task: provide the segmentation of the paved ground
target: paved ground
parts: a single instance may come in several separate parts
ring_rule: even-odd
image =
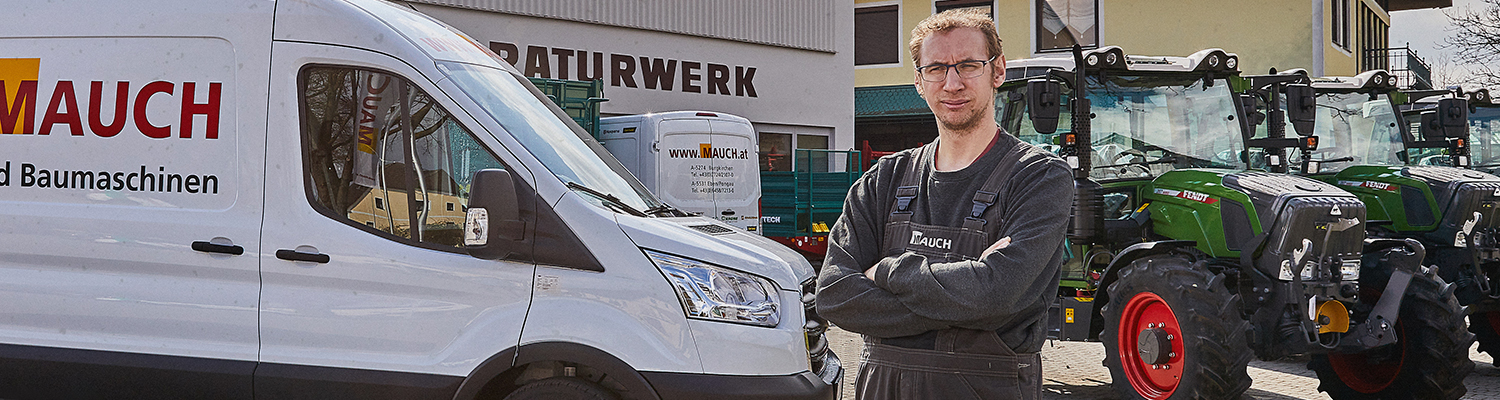
[[[1096,343],[1049,341],[1042,350],[1044,366],[1044,399],[1119,399],[1111,385],[1109,371],[1102,366],[1103,344]],[[1327,395],[1317,390],[1317,378],[1306,366],[1305,359],[1274,362],[1251,361],[1248,372],[1254,382],[1243,398],[1260,400],[1329,399]],[[1471,358],[1476,362],[1476,370],[1464,381],[1469,391],[1463,399],[1500,399],[1500,370],[1493,366],[1491,357],[1471,348]],[[863,344],[857,335],[835,328],[828,333],[833,349],[845,363],[846,373],[843,398],[847,400],[855,399],[852,390]]]

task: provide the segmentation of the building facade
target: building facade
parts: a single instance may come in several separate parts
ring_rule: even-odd
[[[413,0],[405,3],[474,37],[529,77],[580,80],[603,80],[605,102],[600,106],[603,116],[613,116],[687,110],[729,113],[750,119],[760,136],[761,154],[787,154],[791,148],[846,149],[853,147],[853,32],[852,0],[775,0],[756,2],[725,0],[663,0],[644,2],[625,2],[606,0]]]
[[[903,149],[936,137],[936,125],[924,103],[914,95],[914,66],[907,46],[910,31],[924,18],[949,8],[978,7],[992,13],[1008,59],[1065,56],[1075,43],[1087,48],[1103,45],[1120,45],[1128,54],[1182,56],[1207,48],[1220,48],[1239,55],[1242,72],[1259,75],[1274,69],[1306,68],[1312,76],[1354,75],[1368,69],[1392,69],[1389,41],[1390,11],[1451,6],[1451,0],[1276,0],[1254,1],[1190,0],[1155,1],[1049,0],[855,0],[856,141],[883,151]]]

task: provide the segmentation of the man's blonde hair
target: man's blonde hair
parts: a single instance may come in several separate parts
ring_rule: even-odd
[[[920,54],[923,42],[927,37],[934,33],[947,31],[958,28],[972,28],[980,30],[986,38],[988,50],[988,56],[1003,58],[1002,39],[999,37],[994,23],[983,7],[952,9],[930,16],[919,23],[912,32],[909,46],[914,66],[921,66]]]

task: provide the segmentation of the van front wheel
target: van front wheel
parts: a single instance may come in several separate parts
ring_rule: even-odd
[[[522,386],[504,398],[504,400],[619,400],[617,396],[606,389],[594,383],[582,379],[571,377],[555,377],[532,382]]]

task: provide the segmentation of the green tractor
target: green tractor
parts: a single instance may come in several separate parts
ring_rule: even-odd
[[[1284,172],[1285,149],[1312,150],[1312,91],[1307,86],[1289,85],[1291,103],[1305,105],[1290,112],[1302,136],[1289,138],[1283,133],[1253,138],[1236,56],[1214,48],[1185,57],[1131,57],[1112,46],[1088,51],[1075,48],[1073,57],[1008,61],[1007,80],[997,95],[997,120],[1025,141],[1053,150],[1074,168],[1076,194],[1069,236],[1070,259],[1064,264],[1054,334],[1058,339],[1103,341],[1115,388],[1127,399],[1226,399],[1239,397],[1252,384],[1245,367],[1253,355],[1268,361],[1308,353],[1326,391],[1336,399],[1377,398],[1455,399],[1465,393],[1462,378],[1470,371],[1461,309],[1447,284],[1420,263],[1426,252],[1417,240],[1366,238],[1366,206],[1354,195],[1328,183],[1288,174],[1250,169],[1253,158]]]
[[[1467,91],[1456,89],[1404,93],[1409,99],[1402,112],[1412,168],[1442,173],[1426,173],[1443,179],[1423,178],[1421,188],[1436,192],[1438,202],[1431,208],[1441,210],[1437,219],[1443,223],[1431,229],[1398,230],[1393,233],[1426,239],[1434,243],[1424,243],[1430,250],[1428,264],[1438,264],[1444,278],[1458,284],[1457,297],[1470,309],[1469,330],[1476,335],[1480,351],[1500,357],[1500,288],[1494,287],[1500,279],[1500,219],[1495,210],[1500,207],[1500,177],[1493,175],[1500,163],[1500,105],[1493,102],[1487,90]],[[1436,138],[1449,142],[1446,147],[1429,138]]]
[[[1443,102],[1455,115],[1438,116],[1429,112],[1427,129],[1412,133],[1396,106],[1406,101],[1406,95],[1396,90],[1396,78],[1383,70],[1369,71],[1353,77],[1308,78],[1304,70],[1294,70],[1283,73],[1249,77],[1248,99],[1275,113],[1297,106],[1271,97],[1296,84],[1308,84],[1315,91],[1313,139],[1318,147],[1294,150],[1301,163],[1289,163],[1290,172],[1333,184],[1356,195],[1367,206],[1367,237],[1419,241],[1427,251],[1422,264],[1431,267],[1461,305],[1476,306],[1489,291],[1487,275],[1476,267],[1487,253],[1477,245],[1465,243],[1494,222],[1474,217],[1478,211],[1493,216],[1493,207],[1482,204],[1500,193],[1500,177],[1449,166],[1413,165],[1440,159],[1460,165],[1468,165],[1466,140],[1462,138],[1462,105],[1454,101]],[[1452,353],[1444,368],[1460,377],[1472,371],[1472,362],[1467,360],[1467,349],[1473,338],[1457,324],[1438,340],[1421,341],[1425,351],[1445,350]],[[1358,379],[1343,387],[1323,388],[1371,393],[1376,387]],[[1287,121],[1273,116],[1257,134],[1269,136]],[[1313,364],[1334,364],[1336,359],[1315,359]],[[1446,329],[1435,323],[1425,329]],[[1322,375],[1331,368],[1316,368]]]

